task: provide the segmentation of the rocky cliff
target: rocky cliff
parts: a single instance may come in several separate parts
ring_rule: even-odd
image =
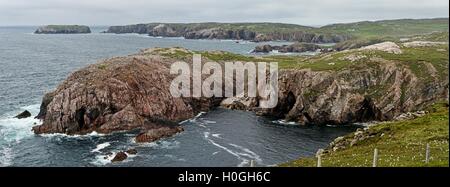
[[[448,46],[436,43],[434,47],[430,47],[425,44],[419,47],[411,47],[414,42],[405,43],[400,46],[392,42],[385,42],[359,49],[348,51],[321,55],[307,59],[297,68],[281,69],[279,75],[279,101],[277,107],[269,110],[258,110],[258,114],[273,116],[302,124],[335,124],[335,125],[376,120],[390,120],[405,112],[419,110],[435,102],[449,99],[448,74]],[[252,106],[246,108],[252,111]],[[425,42],[429,44],[434,42]]]
[[[34,33],[37,34],[74,34],[91,33],[91,31],[89,27],[88,26],[78,25],[46,25],[48,26],[43,26],[38,28]]]
[[[237,26],[230,24],[213,24],[209,23],[187,24],[175,24],[152,23],[148,24],[141,24],[121,26],[113,26],[109,27],[106,33],[132,33],[147,34],[151,36],[174,37],[183,37],[187,39],[222,39],[245,40],[258,42],[279,40],[292,41],[315,43],[335,43],[347,40],[350,36],[339,34],[332,34],[318,33],[310,31],[301,27],[297,29],[291,29],[282,31],[275,29],[262,30],[251,27],[251,24],[243,26]]]
[[[202,52],[204,61],[265,61],[269,62],[278,61],[281,69],[279,73],[279,103],[274,109],[259,109],[257,99],[232,99],[226,102],[229,108],[251,110],[255,111],[259,114],[282,118],[302,124],[340,124],[376,120],[389,120],[404,112],[418,110],[440,100],[448,100],[448,46],[439,44],[434,46],[406,47],[411,45],[405,44],[397,45],[391,42],[356,50],[337,52],[310,57],[247,57],[224,52]],[[77,134],[95,131],[107,133],[119,130],[143,129],[138,141],[153,140],[181,131],[176,122],[190,118],[200,111],[205,111],[218,105],[224,98],[180,98],[172,97],[169,91],[170,82],[175,76],[169,74],[170,64],[180,60],[191,62],[193,52],[180,48],[169,49],[148,49],[134,55],[109,59],[89,66],[73,73],[55,90],[44,97],[39,118],[43,120],[43,124],[33,128],[35,133],[57,133]],[[388,47],[384,51],[383,46]]]
[[[157,129],[163,129],[173,134],[182,130],[176,122],[194,117],[199,111],[207,111],[214,103],[214,99],[176,98],[171,95],[169,91],[170,81],[174,78],[169,73],[169,66],[173,61],[162,56],[148,55],[148,51],[144,51],[139,54],[109,59],[89,66],[73,73],[52,92],[45,95],[41,107],[41,111],[37,117],[43,120],[43,124],[33,127],[34,133],[53,133],[82,134],[94,131],[101,133],[109,133],[115,131],[135,129],[141,129],[145,132]],[[151,141],[159,137],[150,137]],[[147,138],[139,138],[140,142]],[[164,132],[159,134],[167,136]]]

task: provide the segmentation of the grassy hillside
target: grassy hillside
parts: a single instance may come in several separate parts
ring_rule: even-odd
[[[373,152],[376,147],[379,151],[378,167],[395,167],[438,166],[449,167],[449,118],[448,103],[440,103],[434,105],[428,109],[430,113],[422,117],[410,120],[390,122],[386,122],[370,127],[368,133],[373,135],[373,137],[363,140],[353,145],[340,150],[327,152],[322,155],[322,167],[372,167]],[[282,164],[279,166],[310,167],[315,167],[317,162],[315,158],[302,158],[294,161]],[[429,164],[425,164],[426,143],[430,144],[430,160]],[[343,140],[350,139],[355,135],[349,133]]]
[[[353,23],[343,24],[336,24],[325,26],[318,29],[323,32],[341,33],[345,33],[350,34],[359,38],[389,37],[395,37],[395,38],[411,36],[416,35],[428,34],[434,32],[444,32],[449,30],[449,18],[438,18],[434,19],[411,19],[389,20],[377,21],[371,22],[369,21]]]

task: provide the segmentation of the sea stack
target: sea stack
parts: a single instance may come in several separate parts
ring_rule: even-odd
[[[46,26],[42,26],[37,29],[34,33],[37,34],[80,34],[91,33],[91,31],[89,27],[88,26],[80,25],[48,25]]]

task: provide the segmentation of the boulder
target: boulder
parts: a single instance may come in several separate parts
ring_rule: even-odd
[[[256,53],[268,53],[272,51],[273,49],[271,45],[262,45],[260,46],[256,46],[254,50],[251,52]]]
[[[111,161],[112,162],[120,162],[128,158],[127,154],[124,152],[121,151],[117,153]]]
[[[14,117],[20,119],[31,117],[31,113],[27,110],[24,111],[16,116]]]

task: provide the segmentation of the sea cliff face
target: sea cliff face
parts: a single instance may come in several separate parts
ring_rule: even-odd
[[[258,107],[258,98],[236,99],[228,98],[226,104],[229,108],[255,111],[257,114],[271,116],[297,122],[301,124],[313,124],[317,125],[332,124],[337,125],[375,120],[389,120],[405,112],[419,110],[435,102],[448,99],[448,46],[439,44],[435,46],[410,47],[406,44],[398,45],[392,42],[379,44],[374,47],[320,55],[312,57],[248,57],[222,52],[202,52],[204,61],[246,61],[251,62],[264,61],[271,62],[280,61],[278,106],[271,109],[262,109]],[[95,131],[105,133],[121,130],[143,129],[139,141],[154,140],[160,135],[164,137],[181,131],[177,122],[191,118],[201,111],[206,111],[218,105],[225,98],[185,98],[173,97],[169,91],[170,82],[176,76],[169,74],[169,68],[172,63],[180,60],[192,63],[192,52],[181,48],[159,49],[161,48],[144,50],[134,55],[109,59],[89,66],[73,73],[55,90],[44,97],[39,118],[43,120],[43,124],[33,128],[35,133],[58,133],[77,134]],[[427,68],[418,70],[417,66]]]
[[[279,40],[315,43],[335,43],[347,40],[351,36],[335,34],[326,34],[310,32],[302,28],[298,30],[292,30],[280,32],[275,29],[268,31],[261,31],[247,27],[230,26],[225,24],[215,24],[211,25],[198,23],[194,25],[190,24],[161,24],[152,23],[148,24],[141,24],[121,26],[113,26],[109,27],[106,33],[114,33],[118,34],[123,33],[130,33],[147,34],[151,36],[174,37],[183,37],[187,39],[222,39],[245,40],[258,42]]]
[[[37,34],[74,34],[91,33],[91,31],[89,27],[88,26],[78,25],[46,25],[48,26],[43,26],[38,28],[34,33]]]
[[[37,117],[43,120],[43,125],[33,127],[34,133],[51,133],[82,134],[94,131],[101,133],[107,133],[124,130],[141,129],[145,132],[157,129],[164,129],[171,133],[183,131],[176,122],[194,117],[200,111],[207,111],[214,103],[214,99],[190,98],[173,97],[169,91],[170,82],[174,76],[169,74],[169,67],[172,61],[155,55],[146,55],[146,51],[138,54],[125,57],[112,58],[87,67],[73,73],[53,92],[46,94],[41,105],[41,112]],[[139,138],[140,142],[147,138]],[[164,132],[159,134],[167,136]],[[154,137],[146,139],[158,139]]]

